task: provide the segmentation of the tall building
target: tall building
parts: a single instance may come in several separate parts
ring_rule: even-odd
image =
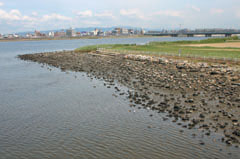
[[[112,32],[113,35],[120,35],[121,33],[121,28],[115,28]]]
[[[140,32],[141,35],[144,35],[145,34],[145,30],[142,28]]]
[[[90,36],[97,36],[98,35],[100,30],[96,28],[97,29],[92,30],[94,31],[89,32]]]
[[[37,37],[41,36],[41,35],[40,31],[35,30],[35,36]]]
[[[66,35],[66,33],[63,29],[62,31],[56,32],[54,33],[54,37],[65,37]]]
[[[25,35],[27,38],[32,38],[34,36],[32,34],[28,33]]]
[[[134,34],[134,30],[132,29],[128,29],[128,34]]]
[[[76,36],[79,37],[82,35],[81,32],[76,32]]]
[[[76,33],[74,29],[71,28],[66,30],[66,34],[68,37],[72,37],[76,36]]]
[[[121,28],[120,33],[123,35],[128,35],[128,29],[124,28]]]
[[[141,30],[134,30],[134,34],[136,35],[140,35],[141,34]]]
[[[42,37],[47,36],[39,31],[35,30],[34,37],[38,38],[36,37]]]
[[[97,34],[97,36],[105,36],[104,32],[101,30],[99,30]]]

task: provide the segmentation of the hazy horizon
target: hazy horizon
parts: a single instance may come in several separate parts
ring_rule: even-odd
[[[128,26],[135,27],[140,27],[152,29],[174,29],[182,27],[191,29],[200,28],[240,28],[240,24],[238,22],[240,19],[240,0],[200,0],[169,0],[168,2],[161,0],[154,0],[142,1],[132,0],[130,1],[124,0],[117,2],[109,0],[103,0],[100,2],[96,0],[83,1],[71,0],[66,1],[62,0],[43,0],[39,2],[27,0],[0,0],[0,33],[7,33],[31,31],[36,29],[39,30],[53,30],[72,27],[75,28],[98,27]]]

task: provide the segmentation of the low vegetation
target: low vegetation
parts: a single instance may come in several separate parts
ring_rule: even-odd
[[[100,48],[113,49],[123,53],[128,53],[132,51],[135,52],[139,52],[140,54],[161,55],[166,53],[167,54],[174,54],[184,56],[189,56],[204,57],[209,58],[207,57],[221,58],[236,59],[240,59],[240,48],[228,47],[223,48],[215,47],[209,47],[204,46],[200,47],[193,46],[189,46],[187,45],[198,44],[207,44],[222,43],[235,42],[239,42],[239,38],[237,37],[231,37],[229,38],[213,38],[197,41],[186,41],[164,42],[152,42],[148,44],[143,45],[129,44],[120,44],[98,45],[82,47],[75,50],[78,52],[94,51],[98,48]]]

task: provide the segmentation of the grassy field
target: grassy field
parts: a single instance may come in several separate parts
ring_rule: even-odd
[[[90,51],[95,50],[98,48],[114,49],[120,52],[129,51],[128,53],[132,51],[136,51],[142,54],[159,55],[161,55],[165,53],[170,54],[174,54],[179,55],[179,51],[182,57],[183,56],[189,56],[206,57],[206,58],[210,57],[219,58],[240,59],[240,48],[228,47],[223,48],[215,47],[201,47],[189,46],[187,45],[198,44],[208,44],[223,43],[225,44],[231,42],[238,42],[240,45],[238,38],[236,37],[233,37],[229,38],[225,38],[209,39],[198,41],[187,41],[165,42],[152,42],[148,44],[144,45],[128,44],[104,45],[102,45],[88,46],[76,49],[76,51]]]

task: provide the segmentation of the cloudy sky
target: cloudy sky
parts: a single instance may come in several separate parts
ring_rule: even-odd
[[[156,29],[162,29],[160,28],[170,29],[179,28],[180,24],[184,28],[240,28],[240,0],[158,0],[121,0],[117,1],[111,0],[0,0],[0,33],[10,33],[23,31],[56,29],[74,27],[95,27],[124,26],[132,26]]]

